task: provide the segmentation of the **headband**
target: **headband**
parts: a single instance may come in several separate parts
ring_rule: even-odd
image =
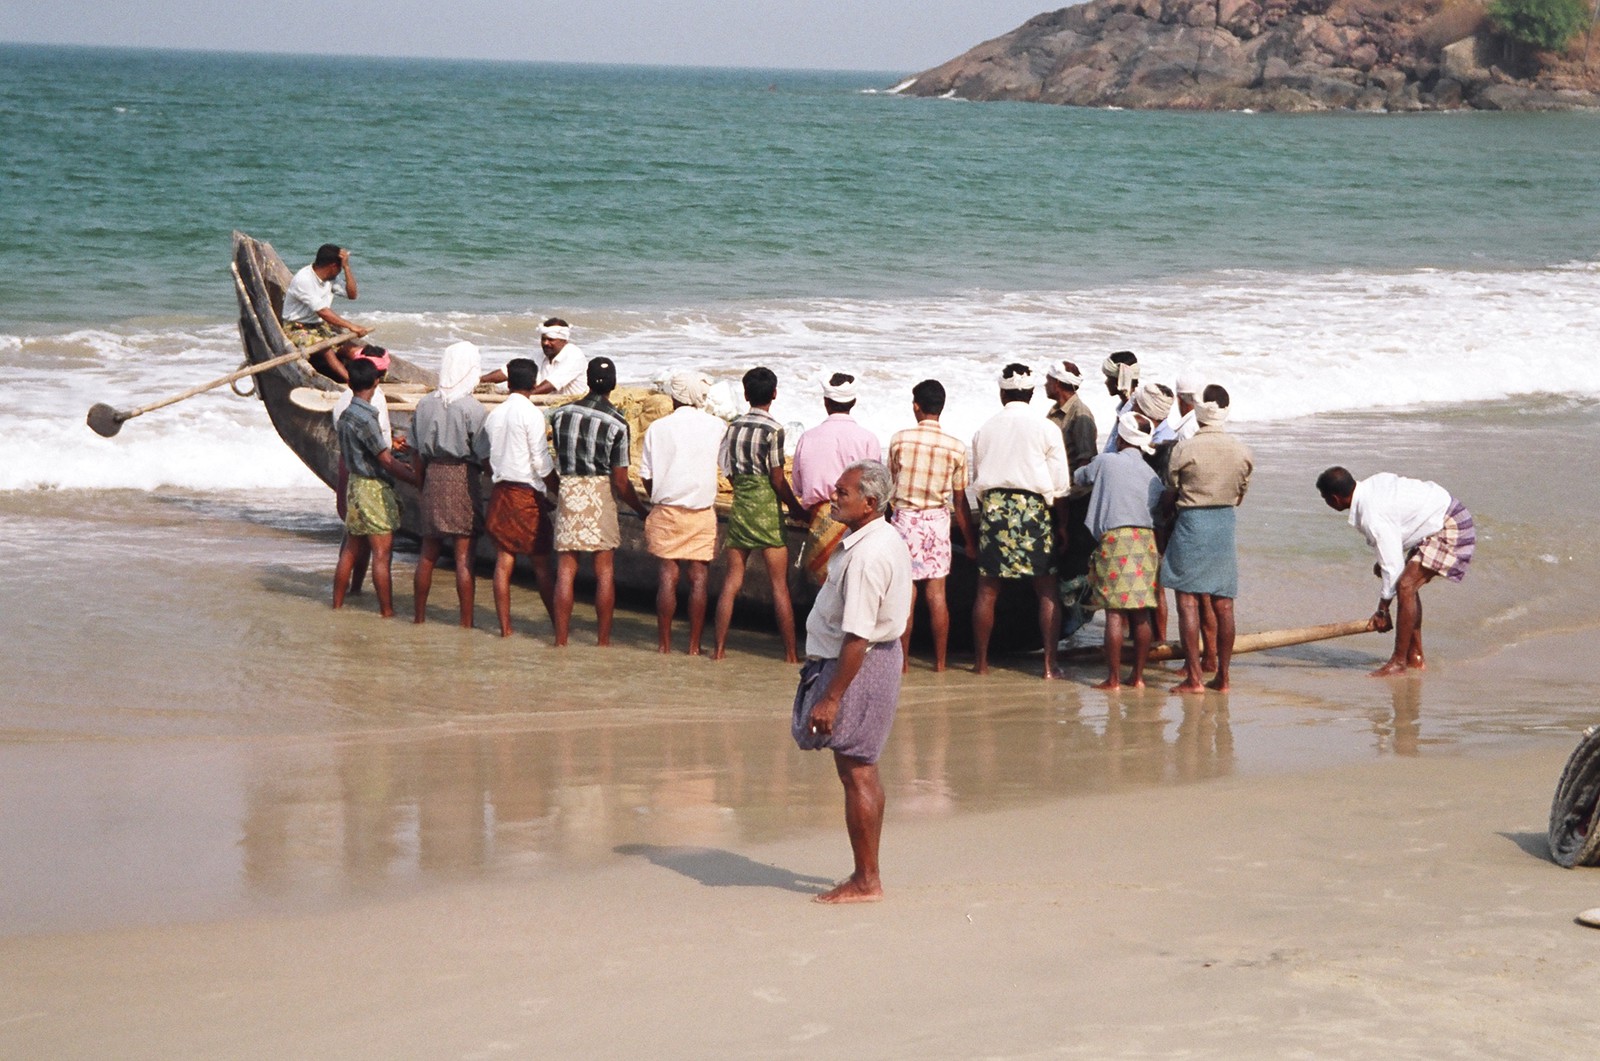
[[[710,386],[710,380],[696,372],[682,371],[672,374],[668,384],[668,393],[673,400],[683,405],[698,407],[704,405]]]
[[[559,340],[570,341],[570,326],[549,326],[541,325],[538,330],[539,337]]]
[[[830,382],[832,374],[822,380],[822,393],[826,399],[839,403],[848,403],[856,401],[857,397],[856,388],[856,382],[853,378],[835,386]]]
[[[1130,364],[1125,364],[1108,359],[1102,364],[1102,372],[1108,380],[1114,379],[1119,393],[1129,394],[1138,382],[1140,370],[1137,362]]]
[[[1047,377],[1067,386],[1076,388],[1081,386],[1081,375],[1068,371],[1065,367],[1066,361],[1056,361],[1050,363],[1047,373]]]
[[[1202,401],[1196,404],[1194,413],[1197,425],[1204,426],[1224,423],[1229,419],[1230,409],[1213,402]]]
[[[1147,454],[1153,454],[1155,448],[1151,445],[1152,433],[1144,430],[1139,426],[1140,416],[1132,411],[1122,414],[1118,419],[1118,438]]]
[[[1035,386],[1031,370],[1025,368],[1015,372],[1009,370],[1001,374],[998,379],[999,384],[1002,389],[1008,391],[1021,391],[1032,390]]]
[[[1144,414],[1156,423],[1164,421],[1170,412],[1174,400],[1172,396],[1162,391],[1155,384],[1147,383],[1140,386],[1134,396],[1134,408]]]

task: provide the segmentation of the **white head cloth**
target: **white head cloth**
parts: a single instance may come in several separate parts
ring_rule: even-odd
[[[481,358],[479,349],[474,343],[462,341],[451,345],[445,349],[439,375],[439,384],[436,391],[446,404],[472,393],[478,382],[481,374]]]
[[[539,337],[565,341],[570,341],[571,333],[570,327],[558,325],[549,326],[541,325],[538,330]]]
[[[674,401],[683,405],[699,407],[704,404],[712,382],[701,373],[686,371],[674,372],[670,378],[667,389],[668,393]]]
[[[1122,414],[1118,419],[1118,438],[1148,454],[1154,452],[1154,448],[1151,444],[1152,433],[1143,429],[1140,422],[1141,416],[1131,410]]]
[[[1170,394],[1163,391],[1154,383],[1146,383],[1141,385],[1134,395],[1134,408],[1144,414],[1154,423],[1160,423],[1166,419],[1175,400]]]
[[[853,377],[847,381],[836,385],[832,384],[829,380],[837,373],[828,373],[822,380],[822,394],[828,400],[840,403],[850,403],[857,400],[856,382]]]
[[[1047,371],[1047,377],[1067,386],[1075,388],[1080,387],[1082,382],[1081,375],[1070,371],[1066,367],[1067,361],[1052,361]]]
[[[1192,363],[1185,367],[1176,379],[1174,388],[1178,396],[1187,398],[1193,402],[1197,402],[1208,383],[1205,374]]]
[[[1023,391],[1032,390],[1035,386],[1033,375],[1030,369],[1024,368],[1019,371],[1009,370],[1003,372],[998,378],[998,383],[1002,390],[1009,391]]]
[[[1130,394],[1138,382],[1140,371],[1139,366],[1136,362],[1132,364],[1123,364],[1107,358],[1102,367],[1103,375],[1109,380],[1115,380],[1117,391],[1125,395]]]
[[[1196,423],[1202,426],[1226,423],[1229,418],[1230,409],[1213,402],[1202,401],[1195,404],[1195,415]]]

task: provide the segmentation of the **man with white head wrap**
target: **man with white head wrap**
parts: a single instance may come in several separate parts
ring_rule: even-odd
[[[1140,368],[1137,356],[1131,350],[1113,352],[1102,364],[1102,372],[1108,393],[1120,400],[1115,416],[1119,418],[1134,408],[1134,396],[1139,384]],[[1117,425],[1115,419],[1102,451],[1110,454],[1116,451],[1118,434]]]
[[[1089,464],[1099,452],[1097,444],[1097,427],[1093,414],[1079,395],[1082,379],[1077,364],[1068,360],[1051,362],[1046,379],[1046,394],[1054,403],[1047,417],[1061,429],[1070,467],[1074,471]],[[1062,553],[1060,575],[1067,582],[1085,577],[1095,543],[1085,524],[1091,488],[1074,485],[1068,494],[1065,509],[1066,533]]]
[[[836,372],[823,379],[821,389],[827,419],[800,435],[792,463],[793,489],[800,502],[811,514],[811,525],[801,559],[802,566],[813,583],[820,584],[826,577],[827,561],[844,535],[844,527],[829,517],[830,496],[839,476],[848,465],[863,460],[882,461],[881,445],[877,437],[853,419],[851,413],[857,401],[857,379],[852,373]]]
[[[700,655],[706,611],[709,564],[714,557],[717,532],[715,505],[718,488],[718,456],[727,423],[702,409],[711,382],[698,372],[675,371],[667,385],[674,411],[652,423],[644,432],[639,473],[652,507],[644,523],[647,550],[658,559],[657,619],[659,652],[671,653],[671,631],[682,564],[687,564],[689,584],[689,655]]]
[[[1194,437],[1199,427],[1194,415],[1194,409],[1207,385],[1206,375],[1191,363],[1184,368],[1175,381],[1177,420],[1169,419],[1175,440],[1181,441]]]
[[[550,316],[541,323],[538,333],[543,359],[539,361],[534,395],[584,396],[587,392],[586,381],[587,356],[581,348],[571,342],[571,327],[565,319]],[[501,383],[507,381],[506,366],[482,376],[480,382]]]
[[[1176,505],[1176,520],[1161,567],[1162,584],[1177,592],[1181,638],[1186,662],[1185,679],[1172,690],[1177,693],[1202,693],[1206,687],[1227,692],[1235,631],[1234,601],[1239,588],[1235,537],[1236,509],[1246,495],[1254,459],[1247,446],[1223,429],[1231,400],[1225,388],[1215,384],[1205,387],[1196,408],[1199,433],[1173,447],[1168,470],[1166,504]],[[1203,686],[1203,612],[1208,598],[1215,617],[1216,677]]]
[[[1061,430],[1029,407],[1036,381],[1026,364],[1007,363],[999,378],[1001,410],[981,427],[972,440],[971,487],[977,496],[979,531],[975,550],[970,542],[967,554],[977,560],[979,573],[973,612],[975,674],[988,673],[988,648],[993,629],[995,609],[1003,579],[1029,579],[1037,596],[1040,633],[1044,648],[1044,678],[1053,678],[1060,625],[1055,556],[1055,523],[1064,516],[1054,510],[1070,491],[1071,477]]]
[[[413,414],[411,443],[420,460],[422,542],[414,578],[414,623],[424,623],[433,572],[446,538],[452,539],[461,627],[473,627],[475,584],[472,544],[481,525],[480,470],[489,457],[488,439],[481,433],[488,410],[471,395],[482,371],[479,349],[471,342],[457,342],[445,350],[437,388],[419,400]]]
[[[1143,673],[1152,638],[1159,560],[1153,524],[1162,493],[1161,482],[1144,458],[1151,450],[1151,422],[1138,412],[1121,414],[1114,434],[1117,449],[1074,473],[1075,484],[1092,486],[1088,521],[1098,546],[1091,562],[1089,578],[1098,605],[1106,610],[1105,644],[1108,678],[1095,688],[1114,689],[1121,688],[1120,667],[1124,640],[1131,632],[1134,642],[1134,660],[1127,684],[1139,689],[1144,686]]]

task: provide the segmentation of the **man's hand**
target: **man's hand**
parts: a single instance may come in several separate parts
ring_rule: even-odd
[[[1389,632],[1393,627],[1392,620],[1387,609],[1381,608],[1373,614],[1369,621],[1368,628],[1373,631],[1383,633]]]
[[[341,248],[339,252],[339,260],[342,269],[347,269],[349,262],[349,252],[348,248]]]
[[[812,733],[826,736],[831,735],[832,727],[840,708],[841,698],[837,696],[826,696],[814,706],[810,718],[810,728]]]

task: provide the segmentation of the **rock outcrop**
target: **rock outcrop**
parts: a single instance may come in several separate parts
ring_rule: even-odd
[[[1585,71],[1580,41],[1573,58],[1531,53],[1494,34],[1480,0],[1094,0],[1040,16],[896,87],[901,93],[978,100],[1015,100],[1102,107],[1287,111],[1412,111],[1441,109],[1550,110],[1600,107],[1600,81]]]

